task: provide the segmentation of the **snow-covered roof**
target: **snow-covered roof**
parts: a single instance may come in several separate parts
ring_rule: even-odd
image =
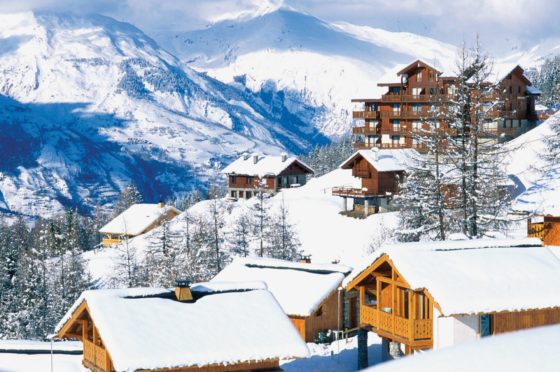
[[[542,93],[543,92],[539,89],[533,86],[528,86],[527,89],[527,93],[531,95],[541,95]]]
[[[290,262],[281,260],[251,258],[253,259],[237,258],[216,276],[212,281],[251,281],[260,280],[266,283],[269,291],[273,294],[286,313],[293,316],[310,316],[319,306],[342,282],[346,274],[352,271],[350,267],[332,264],[314,264]]]
[[[230,164],[221,171],[222,174],[234,174],[256,176],[262,178],[266,176],[276,176],[283,172],[287,168],[294,163],[298,164],[310,173],[314,174],[314,170],[296,157],[285,157],[285,161],[282,156],[275,156],[269,155],[265,156],[259,155],[253,155],[251,156],[242,156]],[[255,157],[257,157],[257,161],[255,162]]]
[[[513,311],[554,307],[560,307],[560,292],[557,287],[560,282],[560,248],[544,247],[538,238],[527,239],[485,239],[458,241],[430,242],[411,243],[385,246],[358,268],[344,281],[344,285],[348,285],[382,255],[387,255],[400,273],[413,289],[427,289],[441,308],[444,315],[485,313],[499,311]]]
[[[560,216],[560,167],[549,171],[542,177],[526,190],[518,196],[512,206],[512,210],[515,212],[523,212],[531,214],[543,215]]]
[[[407,148],[403,149],[378,149],[365,150],[358,150],[347,159],[340,165],[341,168],[348,167],[350,162],[357,156],[361,156],[379,172],[404,171],[409,168],[410,164],[421,155],[414,149]]]
[[[383,372],[406,371],[422,372],[445,371],[463,372],[480,371],[529,371],[550,372],[557,371],[560,364],[560,353],[558,353],[558,345],[560,341],[560,325],[548,326],[504,334],[469,342],[439,350],[434,350],[381,364],[367,370],[369,372]]]
[[[84,301],[102,340],[112,358],[115,369],[119,371],[131,371],[217,364],[235,364],[240,362],[305,357],[309,352],[299,335],[270,292],[263,290],[263,284],[230,283],[229,287],[221,282],[215,292],[212,282],[192,286],[194,302],[182,302],[176,301],[172,290],[163,288],[141,288],[118,290],[93,290],[84,292],[55,328],[60,331]]]
[[[159,221],[162,217],[166,216],[169,212],[173,212],[177,215],[181,213],[181,211],[172,206],[162,206],[158,204],[139,203],[141,204],[134,204],[116,217],[100,229],[100,233],[111,234],[118,234],[134,236],[141,234],[149,227],[153,224]]]

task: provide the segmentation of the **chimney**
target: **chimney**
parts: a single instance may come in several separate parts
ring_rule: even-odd
[[[165,203],[161,201],[159,202],[158,203],[158,208],[163,208],[165,204]]]
[[[253,154],[253,163],[256,164],[257,164],[257,163],[259,159],[259,158],[258,154]]]
[[[248,160],[249,158],[249,154],[248,153],[244,153],[243,156],[243,160]]]
[[[176,282],[175,294],[177,300],[182,302],[186,301],[190,301],[193,300],[192,294],[190,288],[190,281],[186,279],[177,279]]]
[[[286,161],[288,156],[287,155],[286,153],[282,153],[281,155],[281,159],[283,163],[284,162]]]
[[[310,264],[311,262],[311,256],[309,255],[301,255],[298,262],[301,263],[305,263]]]
[[[379,152],[379,148],[375,147],[372,147],[371,152],[372,150],[373,154],[374,161],[377,161],[378,159]]]

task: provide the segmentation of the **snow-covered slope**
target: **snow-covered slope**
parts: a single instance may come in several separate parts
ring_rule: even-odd
[[[148,200],[164,198],[203,183],[216,174],[217,168],[243,151],[258,151],[278,154],[282,151],[301,152],[313,144],[328,141],[316,129],[288,112],[283,101],[274,95],[261,97],[249,91],[225,84],[180,65],[176,58],[162,49],[151,39],[132,25],[101,16],[29,13],[0,14],[0,188],[0,208],[35,215],[48,215],[67,205],[87,208],[113,201],[120,188],[131,180],[138,185]]]
[[[372,215],[365,219],[357,219],[340,215],[342,208],[342,199],[331,195],[331,189],[335,186],[359,186],[359,179],[351,176],[351,171],[338,169],[321,177],[313,179],[300,188],[288,189],[265,201],[267,210],[272,214],[276,213],[284,201],[287,210],[289,221],[293,225],[301,243],[301,248],[305,254],[310,255],[313,263],[330,263],[334,261],[353,267],[359,264],[362,259],[371,253],[371,246],[391,239],[390,232],[395,229],[398,223],[398,216],[397,212]],[[104,248],[100,250],[86,252],[84,256],[92,276],[101,287],[110,282],[113,272],[112,267],[117,256],[116,248]],[[258,201],[254,199],[236,201],[224,200],[221,208],[225,224],[224,231],[226,235],[234,231],[238,219],[241,214],[249,212],[252,205]],[[158,236],[161,228],[157,228],[129,241],[129,246],[135,249],[139,258],[143,257],[148,246],[153,243],[154,236]],[[202,201],[189,208],[191,218],[208,213],[210,201]],[[170,232],[185,232],[184,215],[179,215],[170,222]],[[257,251],[258,241],[253,241],[253,252]]]
[[[352,123],[350,99],[365,96],[372,96],[381,93],[377,86],[378,79],[397,64],[405,64],[418,57],[437,64],[452,63],[456,52],[453,46],[429,38],[407,33],[395,33],[369,27],[364,27],[341,23],[330,24],[314,17],[291,9],[282,8],[254,17],[223,21],[201,30],[175,34],[154,35],[166,47],[171,50],[185,63],[223,81],[228,82],[238,79],[255,92],[283,91],[291,103],[290,111],[299,115],[307,114],[317,128],[327,135],[335,137],[348,133]],[[309,112],[309,106],[316,108]]]

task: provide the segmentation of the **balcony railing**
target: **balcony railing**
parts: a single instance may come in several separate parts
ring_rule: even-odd
[[[105,371],[109,372],[108,369],[110,363],[108,358],[107,351],[103,348],[94,344],[94,343],[84,339],[83,344],[84,355],[83,353],[84,362],[89,368],[95,371]]]
[[[374,126],[375,127],[367,126],[363,126],[361,127],[353,127],[352,129],[352,133],[356,135],[360,134],[367,135],[375,135],[380,133],[380,127]]]
[[[434,102],[438,100],[446,99],[449,97],[446,95],[432,95],[428,94],[412,95],[404,95],[386,94],[382,96],[382,100],[388,102]]]
[[[360,323],[370,325],[377,329],[410,341],[420,341],[432,339],[433,334],[433,319],[408,319],[386,312],[379,310],[375,306],[362,305],[360,308]]]
[[[545,226],[544,222],[532,223],[529,220],[528,225],[528,237],[534,237],[539,238],[544,241],[545,231]]]
[[[370,197],[377,196],[375,193],[367,191],[368,190],[358,188],[346,187],[333,187],[332,190],[332,195],[334,196],[351,197]]]
[[[437,114],[437,112],[430,111],[424,110],[419,111],[409,110],[400,110],[396,111],[381,111],[381,117],[384,118],[390,118],[388,119],[395,118],[434,118]]]
[[[103,246],[106,247],[116,244],[118,244],[122,242],[122,239],[114,238],[103,238],[102,241]]]
[[[377,111],[353,111],[352,115],[353,119],[375,119],[379,118],[379,112]]]

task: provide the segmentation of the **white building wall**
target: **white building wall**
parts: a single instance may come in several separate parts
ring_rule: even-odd
[[[434,348],[435,349],[456,345],[468,341],[479,339],[479,325],[478,316],[465,316],[447,317],[443,316],[434,308],[434,322],[433,326]]]

